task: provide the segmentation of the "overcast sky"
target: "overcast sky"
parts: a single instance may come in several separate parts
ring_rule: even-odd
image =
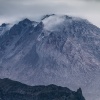
[[[0,0],[0,24],[4,22],[11,23],[16,22],[14,21],[18,21],[24,18],[30,18],[32,20],[38,20],[42,15],[49,14],[61,14],[81,17],[87,19],[91,22],[99,27],[100,27],[100,1],[98,0]]]

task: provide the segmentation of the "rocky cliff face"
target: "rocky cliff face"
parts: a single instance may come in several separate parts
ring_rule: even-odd
[[[27,19],[21,21],[17,24],[16,24],[8,30],[7,29],[6,33],[1,36],[0,37],[0,77],[3,78],[8,78],[25,83],[31,85],[43,85],[54,84],[64,86],[66,86],[72,89],[76,89],[80,87],[82,87],[83,91],[87,93],[91,94],[90,90],[94,94],[98,94],[99,89],[100,77],[100,55],[100,29],[92,24],[86,20],[79,18],[71,17],[64,15],[66,16],[60,16],[56,15],[52,14],[54,15],[48,15],[43,18],[40,22],[34,22]]]
[[[14,81],[7,79],[0,79],[0,100],[85,100],[82,94],[82,93],[81,89],[78,89],[77,92],[73,91],[72,91],[69,89],[65,87],[62,87],[58,86],[51,84],[53,85],[43,86],[30,86],[20,83],[16,81]]]

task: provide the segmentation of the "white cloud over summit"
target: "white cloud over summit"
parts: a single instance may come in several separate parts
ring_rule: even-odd
[[[63,14],[81,17],[87,19],[94,24],[100,27],[100,2],[99,2],[100,0],[0,0],[0,23],[7,22],[13,22],[17,21],[22,19],[20,18],[26,18],[26,17],[31,19],[32,20],[38,20],[42,15],[49,14]]]

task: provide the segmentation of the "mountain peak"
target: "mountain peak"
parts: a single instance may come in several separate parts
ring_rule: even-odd
[[[80,87],[77,91],[78,94],[82,94],[82,89]]]
[[[42,20],[42,21],[44,25],[44,30],[51,31],[57,29],[59,29],[59,27],[63,27],[63,25],[66,26],[64,25],[68,25],[73,22],[80,23],[84,23],[82,22],[88,23],[88,21],[84,19],[82,19],[78,17],[73,17],[66,15],[58,15],[53,14],[49,15],[45,15],[43,19]]]
[[[3,36],[0,40],[0,78],[2,78],[7,77],[17,81],[23,82],[30,85],[41,85],[55,84],[61,86],[65,86],[72,87],[73,90],[79,87],[84,88],[84,92],[90,92],[87,90],[95,90],[93,91],[95,94],[95,91],[100,88],[98,81],[100,84],[100,77],[99,79],[100,73],[100,29],[83,19],[64,15],[53,15],[55,14],[46,16],[43,20],[38,23],[33,24],[35,23],[34,22],[29,20],[30,19],[25,19],[18,24],[11,28],[10,31],[8,29],[7,33],[9,34],[5,35],[2,33],[5,33],[4,28],[1,28],[1,33]],[[77,91],[80,95],[82,93],[80,89]]]
[[[28,18],[26,18],[24,19],[18,23],[24,25],[31,24],[32,24],[32,20],[31,22]]]
[[[25,22],[32,22],[27,18],[26,18],[22,21]]]
[[[3,27],[5,27],[9,24],[4,23],[0,26]]]

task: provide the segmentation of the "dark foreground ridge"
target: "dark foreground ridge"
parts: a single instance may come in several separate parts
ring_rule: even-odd
[[[38,86],[29,86],[16,81],[12,81],[12,80],[5,78],[7,79],[0,79],[0,100],[85,100],[82,94],[82,91],[80,87],[77,91],[78,92],[72,91],[69,89],[65,87],[57,86],[52,84],[47,86],[42,86],[44,85]]]

